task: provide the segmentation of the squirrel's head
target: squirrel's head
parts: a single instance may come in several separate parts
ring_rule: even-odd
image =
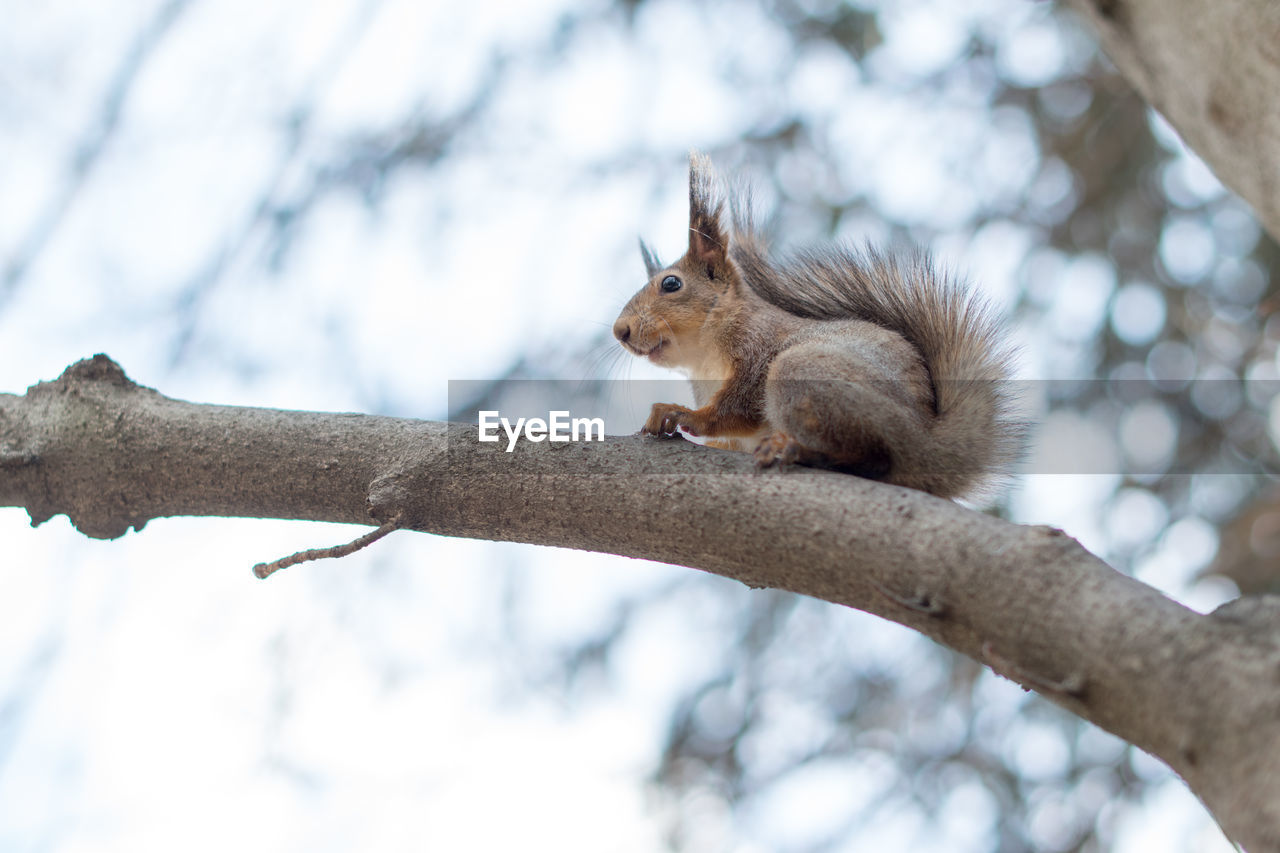
[[[693,368],[704,361],[705,344],[702,333],[705,327],[738,300],[739,277],[729,256],[729,230],[724,222],[725,202],[716,195],[708,159],[695,152],[690,159],[690,211],[688,252],[672,265],[664,266],[651,249],[641,241],[641,250],[649,280],[627,303],[613,326],[614,336],[631,352],[663,366]]]

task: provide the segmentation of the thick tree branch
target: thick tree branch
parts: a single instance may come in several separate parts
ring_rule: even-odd
[[[1270,0],[1221,0],[1208,4],[1191,0],[1068,0],[1096,31],[1103,49],[1140,95],[1166,119],[1225,184],[1252,205],[1263,228],[1280,240],[1280,56],[1280,5]],[[1247,727],[1232,734],[1226,720],[1239,720],[1235,703],[1244,702],[1254,712],[1280,718],[1280,696],[1276,689],[1277,630],[1275,597],[1247,597],[1226,606],[1194,627],[1169,650],[1170,659],[1188,655],[1200,661],[1230,659],[1227,665],[1254,669],[1259,679],[1252,697],[1234,692],[1192,700],[1189,695],[1200,691],[1199,673],[1186,672],[1184,707],[1200,706],[1194,714],[1207,737],[1181,744],[1185,764],[1159,753],[1180,772],[1208,805],[1230,837],[1252,851],[1280,850],[1278,770],[1267,774],[1262,765],[1277,763],[1275,732],[1264,734]],[[1236,646],[1236,635],[1253,637],[1245,646]],[[1253,734],[1258,734],[1254,755],[1247,752]],[[1269,793],[1255,798],[1250,788],[1255,785]],[[1233,784],[1229,765],[1239,761]],[[1227,764],[1210,769],[1228,754]]]
[[[1248,599],[1205,617],[1103,564],[1058,530],[1013,525],[922,493],[817,470],[754,473],[749,457],[676,441],[628,437],[590,443],[520,445],[514,453],[476,441],[476,427],[360,415],[310,413],[191,404],[136,385],[108,357],[98,356],[72,366],[57,380],[33,386],[24,396],[0,395],[0,506],[25,506],[35,524],[63,512],[87,535],[112,538],[157,517],[179,515],[248,516],[388,524],[439,534],[597,550],[700,568],[756,586],[781,588],[871,612],[906,625],[993,667],[996,671],[1167,761],[1205,801],[1232,837],[1257,850],[1280,848],[1280,712],[1280,607],[1274,599]]]
[[[1280,240],[1280,97],[1280,5],[1270,0],[1219,0],[1208,4],[1194,0],[1071,0],[1070,5],[1082,14],[1098,34],[1103,49],[1144,100],[1160,112],[1216,174],[1220,180],[1252,205],[1265,230]]]

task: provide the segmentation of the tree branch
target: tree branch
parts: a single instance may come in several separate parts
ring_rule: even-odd
[[[670,440],[623,437],[592,443],[519,445],[512,454],[499,444],[479,443],[475,427],[353,414],[326,414],[203,405],[174,400],[131,382],[114,362],[102,355],[73,364],[57,381],[37,384],[22,396],[0,394],[0,506],[25,506],[35,524],[63,512],[88,536],[113,538],[156,517],[179,515],[242,516],[391,524],[438,534],[596,550],[694,567],[756,586],[784,589],[868,611],[916,629],[1165,760],[1201,796],[1231,837],[1256,850],[1280,847],[1280,715],[1276,709],[1280,674],[1280,599],[1246,598],[1209,615],[1199,615],[1109,567],[1054,528],[1016,526],[919,492],[827,472],[800,469],[755,474],[749,457]]]
[[[1159,111],[1226,185],[1252,205],[1265,230],[1280,240],[1280,106],[1275,93],[1280,91],[1280,6],[1269,0],[1218,0],[1210,5],[1193,0],[1070,0],[1070,4],[1092,25],[1107,55],[1146,102]]]
[[[305,562],[347,556],[372,544],[401,527],[401,519],[397,516],[391,520],[349,542],[335,546],[304,550],[268,563],[260,563],[254,566],[253,571],[256,577],[264,579],[282,569]]]

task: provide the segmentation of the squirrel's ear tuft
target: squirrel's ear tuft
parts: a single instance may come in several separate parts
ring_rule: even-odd
[[[728,241],[727,232],[721,220],[724,209],[724,201],[718,196],[715,178],[709,158],[694,150],[690,155],[689,191],[690,203],[690,231],[689,254],[690,259],[705,265],[711,277],[715,277],[718,269],[722,269],[727,263]]]
[[[643,239],[639,239],[639,246],[645,266],[647,275],[650,279],[663,269],[664,266],[650,247],[645,243]]]

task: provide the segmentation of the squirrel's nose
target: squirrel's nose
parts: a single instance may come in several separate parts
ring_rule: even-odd
[[[613,335],[622,343],[627,343],[631,334],[631,328],[629,322],[620,317],[613,326]]]

